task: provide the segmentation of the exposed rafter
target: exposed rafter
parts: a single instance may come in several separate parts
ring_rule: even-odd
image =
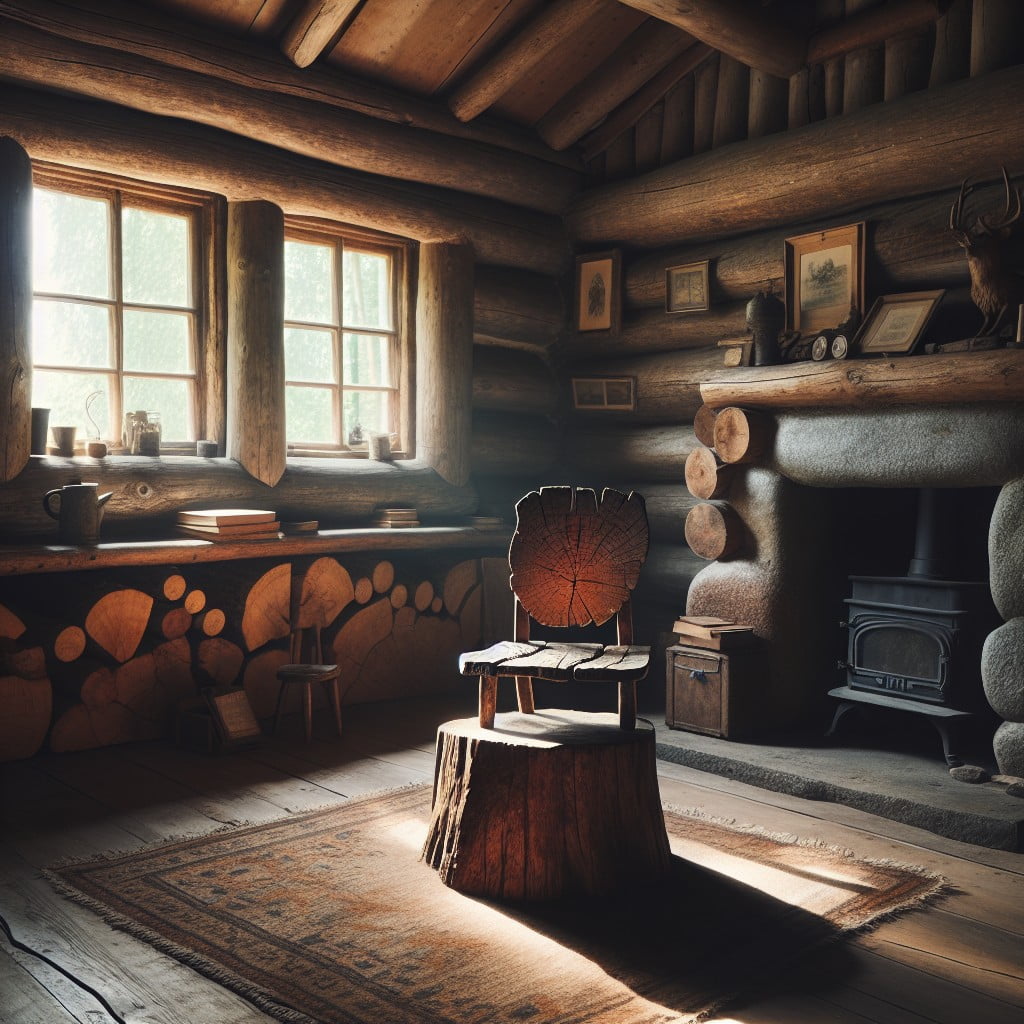
[[[317,59],[327,48],[359,4],[361,0],[307,0],[290,23],[281,40],[281,50],[299,67],[307,67]]]
[[[558,102],[536,125],[538,133],[553,149],[563,150],[577,141],[612,111],[644,86],[648,81],[694,43],[691,37],[657,21],[646,21],[605,61]]]
[[[829,28],[815,33],[808,42],[806,64],[820,64],[858,49],[882,44],[888,39],[925,30],[950,6],[951,0],[900,0],[862,10]]]
[[[788,77],[805,65],[806,39],[788,27],[769,12],[743,0],[619,0],[625,4],[684,30],[694,37],[750,66],[780,77]]]
[[[449,99],[449,108],[462,121],[472,120],[499,99],[558,45],[573,35],[583,23],[599,10],[606,0],[556,0],[544,7],[541,13],[532,19],[501,48],[488,62],[454,91]]]

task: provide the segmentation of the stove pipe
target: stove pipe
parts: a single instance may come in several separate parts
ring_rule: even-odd
[[[942,492],[936,488],[922,488],[919,493],[914,555],[909,565],[908,576],[931,579],[951,579],[950,546],[947,542],[948,522],[943,516]]]

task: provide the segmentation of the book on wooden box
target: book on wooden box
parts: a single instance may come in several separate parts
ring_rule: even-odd
[[[271,524],[278,518],[274,511],[238,508],[184,510],[177,513],[178,524],[190,526],[214,526],[218,527],[262,523]]]

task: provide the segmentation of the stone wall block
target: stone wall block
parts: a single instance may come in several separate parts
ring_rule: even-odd
[[[1024,618],[1016,617],[997,628],[986,639],[981,656],[981,671],[985,695],[992,708],[1005,722],[1024,723]]]
[[[990,569],[990,586],[994,603],[1002,618],[1008,620],[1024,615],[1024,479],[1017,479],[1005,485],[998,496],[991,519],[988,542]]]
[[[1001,774],[1011,776],[1024,777],[1024,723],[1012,722],[1004,722],[996,731],[993,743],[994,753]]]

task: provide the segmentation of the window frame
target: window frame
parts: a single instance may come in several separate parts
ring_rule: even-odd
[[[217,326],[221,320],[217,305],[218,292],[222,292],[225,208],[223,198],[211,193],[42,161],[32,161],[33,188],[109,201],[111,298],[103,298],[37,291],[33,285],[32,298],[81,303],[111,310],[113,365],[106,369],[87,370],[67,365],[37,363],[33,351],[33,369],[78,373],[91,372],[117,380],[117,387],[108,398],[109,429],[113,436],[105,439],[114,454],[128,454],[123,444],[124,380],[133,377],[182,380],[189,386],[190,426],[197,440],[216,434],[223,422],[224,395],[213,395],[217,379],[224,375],[216,369],[224,360],[224,346],[217,336]],[[125,301],[123,293],[122,213],[125,207],[168,213],[188,217],[191,306],[181,307]],[[190,321],[191,374],[124,370],[124,313],[133,309],[166,311],[184,314]],[[176,438],[162,440],[161,452],[195,452],[195,440]]]
[[[414,456],[413,400],[414,358],[414,327],[411,314],[414,304],[410,289],[414,243],[402,237],[325,219],[286,215],[284,225],[284,240],[331,246],[334,251],[335,324],[329,325],[284,319],[282,325],[282,345],[285,326],[331,331],[335,345],[333,356],[337,369],[337,381],[329,384],[285,379],[285,387],[296,386],[331,390],[337,440],[331,443],[287,442],[286,457],[368,458],[368,451],[362,446],[352,449],[343,436],[343,403],[345,390],[390,390],[393,425],[392,458],[406,459]],[[391,270],[389,286],[393,325],[391,329],[353,327],[345,325],[342,257],[346,247],[356,251],[385,254],[391,258]],[[394,384],[388,388],[344,384],[342,364],[345,333],[390,336]]]

